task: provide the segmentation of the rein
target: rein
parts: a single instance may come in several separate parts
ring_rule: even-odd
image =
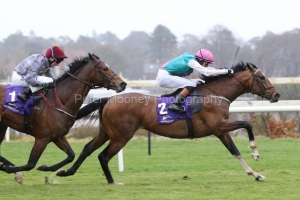
[[[94,83],[90,83],[86,81],[82,80],[78,78],[74,75],[72,74],[64,68],[62,68],[66,74],[83,83],[88,85],[93,89],[100,88],[100,85],[98,88],[97,85],[102,84],[107,87],[111,85],[115,86],[114,85],[111,81],[117,74],[116,73],[111,77],[110,78],[105,75],[97,66],[102,63],[106,63],[101,61],[98,63],[94,63],[96,62],[92,61],[94,64],[95,69],[94,71],[93,80],[96,74],[96,70],[98,71],[101,76],[104,80],[103,82]],[[65,111],[63,106],[57,95],[56,90],[56,88],[53,88],[56,101],[59,104],[60,108],[54,107],[47,99],[44,94],[43,94],[39,92],[40,96],[41,95],[48,105],[50,107],[71,117],[77,118],[76,117],[78,116],[74,115],[73,115]],[[87,62],[83,67],[88,64]]]
[[[40,96],[41,95],[48,105],[50,107],[69,116],[76,118],[78,116],[74,115],[73,115],[65,111],[63,106],[56,93],[56,88],[53,88],[56,101],[59,105],[61,108],[61,109],[54,107],[48,100],[43,93],[39,92]]]
[[[273,86],[267,88],[260,82],[255,74],[261,69],[258,69],[254,72],[252,71],[248,68],[252,74],[253,78],[253,80],[251,86],[252,87],[249,87],[242,82],[233,74],[233,76],[237,81],[239,83],[245,88],[250,91],[248,93],[255,94],[262,97],[262,98],[266,98],[273,95],[274,91],[270,94],[266,91],[275,87]],[[209,97],[219,98],[224,100],[228,102],[230,105],[231,101],[224,97],[220,96],[219,96],[217,92],[207,87],[207,85],[202,83],[205,87],[217,95],[206,95]],[[254,93],[252,90],[252,88],[254,84],[254,82],[256,82],[261,90],[262,91],[261,94]]]
[[[254,72],[253,72],[249,69],[251,72],[253,77],[253,81],[252,82],[251,87],[250,87],[247,86],[243,83],[233,75],[234,78],[243,86],[248,89],[251,94],[255,94],[262,97],[262,98],[266,98],[268,96],[272,96],[274,91],[270,94],[266,91],[275,87],[273,86],[266,88],[265,87],[262,83],[258,81],[257,76],[254,75],[261,69],[258,69]],[[261,93],[261,94],[254,93],[252,90],[253,84],[254,86],[254,81],[256,81],[256,82],[260,88],[262,92]]]
[[[230,104],[231,104],[231,101],[228,99],[222,96],[218,96],[220,95],[215,91],[211,89],[208,87],[207,86],[205,83],[200,83],[203,85],[208,89],[217,95],[205,95],[208,97],[217,98],[222,99],[226,101]]]
[[[101,61],[98,63],[94,63],[94,61],[92,61],[94,64],[95,69],[93,77],[95,77],[95,71],[97,70],[104,80],[103,82],[94,83],[90,83],[86,81],[82,80],[78,78],[74,75],[72,74],[64,68],[62,68],[66,74],[67,74],[77,80],[88,85],[93,89],[101,88],[100,87],[99,85],[97,88],[97,85],[102,84],[107,87],[107,86],[111,85],[115,86],[114,85],[111,81],[117,74],[116,73],[110,77],[110,78],[105,75],[99,68],[97,68],[98,65],[102,63],[106,63]],[[86,66],[88,64],[87,62]]]
[[[230,104],[231,104],[231,101],[224,97],[220,96],[211,95],[207,95],[207,97],[217,98],[222,99],[226,101]]]

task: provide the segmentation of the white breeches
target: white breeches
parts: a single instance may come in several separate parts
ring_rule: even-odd
[[[28,86],[28,85],[24,79],[15,71],[14,71],[12,75],[12,85],[21,86]],[[41,82],[44,83],[54,82],[53,81],[53,79],[49,77],[43,76],[36,76],[36,79]],[[41,89],[42,87],[43,86],[33,87],[35,86],[30,86],[32,92],[35,92]]]
[[[189,79],[185,77],[181,77],[174,75],[170,75],[169,72],[163,69],[159,69],[156,79],[159,86],[169,88],[183,88],[189,86],[195,87],[197,86],[197,82],[193,80]]]

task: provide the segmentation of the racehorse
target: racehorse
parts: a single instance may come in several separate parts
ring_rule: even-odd
[[[70,169],[57,172],[57,176],[67,176],[74,175],[84,160],[107,141],[109,142],[105,149],[97,156],[109,184],[116,183],[111,174],[108,164],[112,157],[116,155],[134,135],[134,134],[140,127],[162,136],[181,139],[190,138],[185,120],[179,120],[167,125],[160,125],[157,120],[159,111],[155,108],[157,107],[158,97],[151,96],[134,93],[129,93],[125,94],[117,95],[110,98],[103,98],[84,107],[78,113],[78,120],[99,108],[100,129],[98,135],[86,144],[79,157]],[[199,138],[211,135],[218,137],[228,150],[240,163],[248,175],[254,176],[256,180],[263,180],[265,177],[251,169],[242,157],[232,139],[229,132],[237,129],[244,128],[247,130],[250,146],[253,151],[252,156],[255,160],[259,160],[259,155],[251,124],[246,121],[234,121],[229,119],[229,107],[231,102],[241,95],[248,92],[255,94],[272,102],[278,102],[280,95],[267,78],[254,64],[242,62],[240,62],[232,67],[234,75],[223,75],[215,77],[205,77],[206,84],[197,86],[198,93],[208,99],[201,101],[202,111],[192,114],[191,118],[193,123],[194,138]]]
[[[39,159],[46,147],[48,143],[52,142],[63,151],[67,154],[67,158],[60,162],[51,166],[42,165],[37,169],[44,171],[55,171],[65,165],[73,161],[75,155],[68,142],[65,136],[69,131],[75,121],[77,113],[90,89],[101,87],[114,90],[118,92],[125,90],[126,84],[105,62],[101,61],[99,57],[93,54],[89,54],[89,56],[82,58],[75,58],[73,62],[69,66],[70,70],[65,70],[65,72],[56,82],[55,88],[51,89],[43,96],[45,100],[40,100],[33,108],[30,117],[29,132],[26,133],[36,138],[27,164],[21,166],[17,166],[0,155],[0,170],[9,173],[16,173],[16,179],[20,184],[23,181],[22,176],[19,172],[24,171],[28,171],[34,168]],[[14,113],[5,109],[1,105],[0,112],[0,145],[4,138],[7,128],[10,127],[20,132],[25,132],[24,116],[19,114]],[[6,85],[0,84],[0,101],[2,105],[5,101]]]

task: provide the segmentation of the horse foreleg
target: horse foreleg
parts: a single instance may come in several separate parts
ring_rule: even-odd
[[[238,160],[244,169],[247,174],[250,175],[254,176],[256,181],[260,180],[264,180],[265,178],[264,176],[252,170],[250,166],[245,162],[240,154],[239,150],[238,150],[229,134],[230,133],[226,133],[219,136],[218,137],[225,146],[236,159],[238,159]]]
[[[15,166],[2,164],[4,165],[0,166],[0,170],[5,172],[8,173],[14,173],[22,171],[29,171],[34,168],[38,160],[42,154],[46,147],[49,142],[49,140],[47,139],[36,139],[33,147],[31,151],[29,159],[26,165],[22,166]]]
[[[78,169],[87,157],[91,155],[94,151],[103,145],[108,139],[108,136],[100,137],[100,135],[97,135],[96,137],[84,146],[84,148],[76,161],[70,169],[66,170],[61,170],[55,175],[59,176],[63,176],[61,177],[67,176],[74,175]]]
[[[221,128],[223,132],[227,132],[242,128],[244,128],[248,131],[247,132],[249,139],[250,147],[252,150],[252,157],[253,159],[258,161],[259,159],[259,154],[258,152],[256,143],[254,135],[252,130],[252,126],[249,122],[245,121],[232,121],[228,120]]]
[[[1,145],[4,139],[6,133],[7,127],[7,126],[1,123],[0,126],[0,145]],[[0,169],[2,165],[8,165],[15,166],[15,165],[0,155]],[[16,172],[15,175],[15,179],[19,184],[23,184],[23,176],[21,172]]]
[[[238,159],[238,160],[243,167],[247,174],[250,175],[254,176],[256,181],[263,180],[266,178],[262,175],[254,171],[253,170],[252,168],[248,166],[248,165],[245,161],[241,156],[236,156],[234,155],[235,158]]]
[[[54,144],[67,154],[67,158],[60,162],[54,165],[50,166],[48,166],[45,164],[40,165],[37,169],[37,170],[44,171],[55,171],[60,168],[73,161],[75,156],[75,154],[71,147],[70,146],[65,136],[64,137],[58,138],[53,141]]]
[[[259,154],[257,148],[256,142],[254,141],[250,141],[250,148],[252,149],[253,153],[252,154],[252,158],[257,161],[259,161]]]

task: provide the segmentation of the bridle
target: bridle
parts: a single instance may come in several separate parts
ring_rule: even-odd
[[[262,97],[263,98],[269,99],[268,98],[268,97],[272,97],[272,96],[274,92],[274,89],[271,94],[268,92],[266,92],[270,89],[274,88],[274,86],[269,87],[267,88],[260,82],[255,74],[261,69],[257,69],[254,73],[250,68],[248,68],[250,71],[253,77],[253,81],[252,82],[251,87],[249,87],[243,83],[238,79],[237,79],[235,75],[233,73],[233,77],[243,86],[248,89],[251,94],[255,94]],[[261,94],[258,94],[252,91],[252,88],[254,84],[255,81],[258,85],[261,91]]]
[[[79,81],[86,84],[90,86],[91,89],[95,89],[100,88],[102,87],[97,85],[103,85],[108,88],[110,86],[112,86],[116,88],[118,87],[111,81],[117,74],[116,73],[111,76],[112,77],[107,77],[97,66],[102,63],[106,63],[102,61],[101,60],[97,63],[92,60],[89,62],[93,62],[95,67],[94,74],[92,80],[93,81],[96,75],[96,71],[101,75],[104,80],[104,81],[96,83],[92,83],[87,82],[78,78],[72,74],[67,71],[67,70],[63,68],[63,69],[65,72],[65,73]],[[83,67],[89,63],[88,61]]]

